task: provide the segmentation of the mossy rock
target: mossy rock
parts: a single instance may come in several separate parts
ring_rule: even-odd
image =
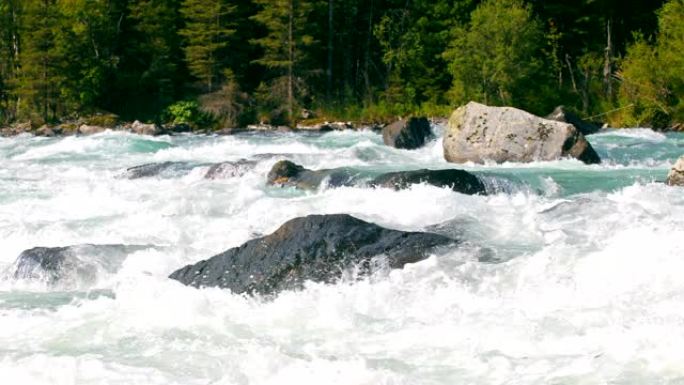
[[[117,126],[119,122],[119,116],[111,113],[99,113],[89,116],[83,118],[83,124],[90,126],[97,126],[109,128],[112,128]]]

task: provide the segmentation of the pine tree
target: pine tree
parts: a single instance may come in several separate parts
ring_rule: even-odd
[[[261,8],[259,12],[251,18],[263,25],[267,30],[266,35],[252,42],[262,48],[264,54],[254,62],[274,71],[275,76],[271,81],[271,88],[278,97],[282,95],[286,103],[287,117],[287,122],[293,125],[295,118],[295,109],[305,87],[303,75],[304,71],[302,64],[307,59],[307,49],[316,43],[314,37],[308,33],[312,28],[310,17],[314,9],[314,2],[303,0],[254,0]],[[307,70],[312,71],[312,67]]]
[[[183,0],[180,11],[184,18],[185,26],[180,32],[184,40],[185,61],[192,75],[205,82],[209,92],[214,91],[214,86],[225,68],[227,56],[225,49],[228,45],[228,40],[235,32],[230,19],[236,7],[223,0]]]
[[[18,0],[0,0],[0,123],[7,122],[13,119],[16,112],[16,98],[13,91],[15,85],[19,67],[19,49],[20,3]]]
[[[143,114],[150,110],[162,110],[176,98],[177,90],[185,79],[181,76],[182,58],[182,51],[180,47],[180,38],[177,32],[181,23],[178,0],[140,0],[129,3],[130,20],[134,29],[129,37],[134,39],[125,54],[127,58],[127,83],[131,90],[131,94],[122,96],[130,99],[132,94],[141,94],[141,99],[135,101],[138,106],[126,106]]]
[[[63,73],[63,58],[59,52],[58,39],[60,16],[58,12],[58,7],[55,0],[28,0],[23,3],[24,8],[22,20],[22,46],[19,58],[21,67],[18,94],[23,99],[22,110],[23,115],[30,115],[34,112],[38,113],[41,119],[45,122],[55,119],[57,115],[60,89],[64,80]]]

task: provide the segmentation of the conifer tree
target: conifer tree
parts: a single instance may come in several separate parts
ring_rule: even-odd
[[[20,4],[19,0],[0,0],[0,123],[6,122],[14,118],[16,106],[16,100],[13,90],[18,72],[19,60],[19,50]]]
[[[23,112],[28,115],[32,112],[37,112],[40,118],[45,122],[52,120],[56,117],[59,99],[60,88],[64,79],[62,70],[63,66],[63,58],[60,54],[58,45],[60,18],[57,5],[55,0],[28,0],[23,3],[22,27],[22,44],[20,54],[20,61],[21,69],[18,87],[19,96],[23,99]]]
[[[180,11],[184,19],[185,27],[179,31],[184,40],[183,46],[185,55],[185,60],[191,74],[205,83],[209,92],[213,91],[216,83],[225,67],[227,56],[225,49],[228,45],[228,40],[235,32],[230,19],[236,8],[225,0],[183,0]]]
[[[287,120],[291,125],[295,119],[294,112],[301,92],[304,88],[302,62],[306,61],[307,49],[317,42],[308,32],[311,28],[309,18],[314,8],[314,2],[305,0],[254,0],[262,8],[251,18],[263,25],[267,30],[266,35],[252,42],[262,48],[264,54],[254,62],[264,66],[269,69],[274,71],[275,76],[271,81],[271,87],[276,94],[283,94],[286,105],[287,115]]]
[[[175,0],[139,0],[129,3],[130,20],[133,25],[133,41],[126,54],[129,58],[130,71],[135,80],[131,86],[146,93],[140,101],[153,109],[162,109],[176,98],[176,92],[184,78],[180,75],[180,66],[182,62],[182,52],[180,46],[180,39],[177,32],[181,23],[179,8],[179,2]]]

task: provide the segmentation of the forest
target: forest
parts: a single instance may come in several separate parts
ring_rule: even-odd
[[[409,115],[446,116],[456,106],[473,99],[490,105],[510,105],[544,115],[561,103],[585,118],[619,127],[638,126],[665,128],[684,123],[684,0],[675,0],[293,0],[0,0],[0,124],[29,121],[34,125],[62,122],[96,114],[112,114],[123,120],[139,119],[154,122],[185,122],[196,126],[229,127],[259,122],[289,125],[308,120],[346,120],[378,122]]]

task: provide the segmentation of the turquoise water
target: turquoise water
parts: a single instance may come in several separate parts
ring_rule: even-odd
[[[684,153],[684,136],[636,129],[604,132],[588,137],[605,162],[590,167],[574,160],[520,164],[455,165],[444,162],[439,138],[421,150],[407,151],[385,147],[379,134],[363,131],[320,134],[245,134],[224,137],[210,136],[147,137],[109,132],[87,137],[49,138],[0,138],[0,273],[0,334],[0,379],[9,384],[650,384],[684,383],[683,345],[684,305],[684,190],[661,184],[673,162]],[[187,288],[165,277],[174,270],[270,232],[292,217],[322,213],[348,213],[391,228],[420,231],[436,226],[466,243],[398,271],[383,272],[360,282],[341,282],[335,285],[309,284],[304,291],[284,293],[274,300],[237,296],[223,290]],[[468,196],[422,184],[403,191],[355,187],[306,192],[265,187],[265,173],[279,159],[289,159],[313,169],[349,167],[370,178],[383,172],[424,168],[465,168],[484,179],[491,195]],[[150,245],[131,252],[114,272],[103,268],[94,279],[76,276],[59,286],[13,279],[9,273],[20,251],[38,246],[88,244]],[[210,162],[256,160],[256,166],[241,178],[203,179]],[[156,177],[131,180],[124,178],[125,169],[150,162],[184,162],[182,171]],[[108,255],[82,256],[104,266]]]

